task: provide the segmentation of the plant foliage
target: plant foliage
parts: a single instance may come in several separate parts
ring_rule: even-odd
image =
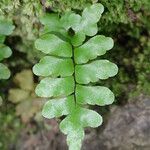
[[[7,46],[4,43],[6,35],[7,36],[11,34],[14,28],[14,26],[13,26],[11,21],[5,20],[4,18],[0,18],[0,61],[1,61],[6,58],[10,57],[10,56],[12,53],[11,49]],[[6,65],[5,65],[2,63],[0,63],[0,79],[8,79],[10,76],[10,72]]]
[[[94,85],[99,79],[103,80],[116,75],[118,71],[117,66],[109,61],[104,59],[100,60],[96,58],[105,54],[109,50],[113,47],[113,42],[112,38],[101,35],[95,35],[98,31],[97,23],[99,20],[104,10],[104,6],[98,3],[85,8],[81,15],[75,13],[70,11],[66,13],[60,17],[56,14],[47,14],[41,18],[41,22],[44,26],[44,29],[41,34],[40,38],[35,41],[35,47],[47,55],[42,58],[38,64],[33,67],[33,72],[37,75],[43,77],[43,78],[37,86],[35,91],[38,96],[42,97],[49,98],[49,99],[44,106],[42,113],[44,117],[51,119],[52,118],[61,116],[66,115],[67,117],[61,121],[60,128],[63,133],[67,135],[67,141],[70,150],[78,150],[81,148],[81,144],[84,137],[84,127],[97,127],[102,124],[102,117],[96,112],[88,108],[88,104],[91,105],[97,105],[102,106],[112,104],[114,100],[114,95],[107,87]]]

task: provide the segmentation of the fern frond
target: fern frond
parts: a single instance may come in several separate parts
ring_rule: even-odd
[[[2,60],[11,56],[12,52],[10,48],[4,44],[5,38],[7,36],[11,34],[15,27],[12,24],[12,22],[1,17],[0,18],[0,61],[2,61]],[[5,65],[2,63],[0,63],[0,79],[8,79],[10,76],[10,72],[6,65]]]
[[[85,108],[84,105],[97,105],[102,106],[112,104],[114,100],[114,94],[108,88],[101,86],[93,86],[89,83],[96,82],[100,79],[102,80],[107,79],[116,75],[118,71],[118,67],[113,63],[107,60],[97,60],[97,57],[103,55],[112,48],[114,44],[112,38],[99,35],[94,36],[98,31],[97,24],[104,10],[104,8],[101,4],[97,3],[90,6],[84,9],[81,16],[72,12],[68,12],[60,17],[56,14],[47,14],[41,19],[41,23],[44,25],[44,29],[41,34],[41,37],[35,41],[35,47],[39,50],[48,55],[43,57],[38,64],[33,67],[33,71],[36,75],[44,77],[37,86],[35,91],[38,96],[48,98],[48,100],[44,106],[42,113],[44,117],[51,119],[51,118],[58,117],[64,115],[68,116],[60,122],[60,128],[63,133],[67,135],[67,141],[70,150],[80,150],[82,141],[84,138],[84,127],[91,127],[95,128],[102,124],[102,117],[96,112],[92,110]],[[88,41],[84,42],[87,36],[93,36]]]

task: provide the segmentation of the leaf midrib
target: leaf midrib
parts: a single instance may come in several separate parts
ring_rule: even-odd
[[[75,105],[77,104],[76,97],[76,83],[77,85],[75,74],[75,69],[76,63],[75,64],[75,59],[74,55],[75,57],[74,51],[74,47],[71,43],[72,49],[72,57],[71,57],[73,61],[74,70],[73,74],[74,82],[75,83],[74,86],[74,92],[73,93],[74,97]]]

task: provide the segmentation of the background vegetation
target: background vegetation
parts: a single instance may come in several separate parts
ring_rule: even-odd
[[[31,71],[32,66],[38,61],[41,56],[40,52],[36,51],[34,47],[34,40],[38,37],[39,31],[43,26],[38,22],[41,15],[46,12],[53,13],[51,12],[62,13],[69,9],[80,13],[84,7],[92,3],[99,2],[103,4],[105,8],[103,15],[99,23],[99,34],[103,34],[112,37],[115,41],[115,45],[111,52],[103,57],[107,58],[119,66],[119,72],[117,76],[107,81],[102,82],[99,84],[104,84],[111,88],[116,96],[116,101],[114,105],[123,105],[127,103],[129,98],[132,99],[141,93],[146,95],[150,95],[150,55],[150,0],[74,0],[25,0],[0,0],[0,15],[12,20],[16,27],[12,35],[6,38],[5,44],[11,47],[13,55],[4,62],[9,66],[12,74],[10,79],[0,81],[0,91],[4,101],[0,109],[0,149],[4,150],[12,147],[21,131],[32,124],[32,128],[28,129],[28,133],[34,133],[39,129],[47,128],[45,130],[50,130],[48,125],[43,120],[39,113],[44,100],[39,99],[35,96],[33,91],[38,79],[34,77]],[[109,112],[109,107],[105,107],[100,110],[106,116]],[[28,78],[27,88],[24,89],[22,85],[26,84],[25,78]]]

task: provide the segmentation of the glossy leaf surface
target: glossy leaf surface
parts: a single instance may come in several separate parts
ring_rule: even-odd
[[[15,27],[16,26],[12,25],[12,22],[3,18],[0,17],[0,61],[2,61],[2,60],[11,56],[12,52],[10,48],[4,44],[5,39],[7,35],[10,35],[13,31]],[[10,72],[8,68],[8,67],[1,63],[0,64],[0,79],[8,79],[10,76]]]
[[[109,51],[113,46],[114,45],[113,42],[112,38],[103,36],[104,35],[98,35],[94,37],[89,40],[84,44],[77,48],[75,48],[75,62],[78,64],[80,64],[88,62],[88,61],[93,59],[97,57],[98,56],[104,55],[108,49]]]
[[[36,94],[41,97],[49,97],[66,96],[72,94],[74,91],[74,80],[72,76],[64,78],[46,78],[42,79],[40,83],[37,87],[36,90]]]
[[[103,6],[98,3],[90,6],[84,9],[82,15],[76,14],[73,12],[67,12],[59,18],[57,15],[48,15],[42,20],[42,24],[44,24],[44,35],[37,39],[35,43],[35,47],[39,50],[48,55],[44,57],[33,67],[33,71],[36,75],[44,77],[37,86],[35,91],[38,96],[45,97],[49,99],[44,105],[42,113],[44,117],[50,119],[55,117],[66,116],[60,124],[60,128],[63,133],[67,135],[67,143],[69,147],[69,150],[81,150],[82,141],[84,138],[84,127],[91,127],[95,128],[102,124],[102,117],[96,112],[92,110],[85,108],[86,104],[103,106],[108,105],[113,103],[114,99],[114,94],[107,88],[103,86],[92,86],[91,83],[95,83],[99,80],[107,79],[116,75],[118,71],[117,66],[113,63],[107,60],[97,60],[97,57],[105,54],[109,50],[113,47],[114,43],[112,38],[99,35],[94,36],[98,32],[97,24],[104,10]],[[93,36],[92,38],[85,36]]]
[[[8,66],[7,68],[4,64],[0,63],[0,79],[8,79],[10,76],[10,72],[8,68]]]
[[[5,44],[0,44],[0,61],[11,56],[12,52],[10,48],[9,47],[4,45]]]
[[[102,106],[112,104],[114,100],[114,95],[108,88],[101,86],[87,86],[77,85],[76,88],[76,98],[78,103],[80,104],[84,104],[97,105]]]
[[[35,47],[39,50],[46,54],[49,54],[57,56],[67,57],[71,57],[72,55],[72,48],[70,44],[64,41],[55,35],[53,34],[47,34],[43,35],[39,40],[38,38],[35,42]]]
[[[63,77],[72,75],[74,71],[74,68],[72,59],[68,58],[64,59],[51,56],[46,56],[42,58],[39,63],[34,66],[33,69],[34,73],[39,76],[55,76],[55,77],[59,76]]]
[[[104,80],[105,79],[109,79],[107,78],[112,77],[116,75],[118,71],[118,70],[117,66],[113,63],[112,63],[107,60],[98,60],[94,61],[88,64],[80,65],[76,65],[75,71],[76,75],[76,81],[81,84],[88,84],[90,82],[95,82],[99,80],[100,79]]]
[[[102,13],[103,13],[104,9],[103,5],[99,4],[94,4],[90,6],[85,8],[83,11],[81,20],[80,20],[79,24],[77,24],[71,27],[76,31],[74,32],[81,32],[88,36],[94,36],[98,31],[97,22],[98,22],[100,18]]]
[[[74,149],[79,150],[81,147],[81,143],[84,137],[84,127],[97,127],[102,124],[102,118],[99,114],[94,111],[79,107],[76,107],[73,112],[69,115],[60,123],[60,127],[61,131],[65,134],[67,134],[67,142],[69,146],[69,149],[72,150]]]
[[[69,97],[54,99],[49,100],[45,103],[42,113],[45,118],[49,118],[50,119],[55,117],[59,117],[63,115],[68,115],[74,108],[75,107],[74,98],[73,96],[69,96]]]
[[[0,20],[0,35],[6,35],[4,36],[9,35],[10,35],[13,31],[15,27],[16,26],[12,25],[12,22],[4,19],[4,18],[2,19],[1,17]]]

